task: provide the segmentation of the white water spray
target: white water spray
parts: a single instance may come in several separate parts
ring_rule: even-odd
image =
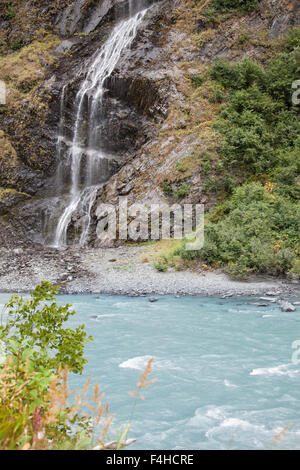
[[[97,181],[97,176],[105,155],[99,148],[101,147],[101,136],[98,130],[98,116],[101,109],[102,101],[105,90],[104,84],[114,70],[123,52],[130,46],[147,11],[146,9],[117,24],[108,39],[94,59],[89,71],[77,94],[75,103],[76,115],[73,140],[69,152],[69,156],[71,164],[71,186],[66,207],[58,220],[53,245],[58,248],[67,245],[67,231],[73,215],[77,211],[84,212],[84,216],[80,222],[81,228],[80,245],[85,245],[88,239],[91,222],[91,211],[98,191],[101,187]],[[84,156],[86,159],[86,166],[84,182],[82,182],[81,168]],[[62,151],[62,138],[60,135],[57,146],[59,156]],[[65,91],[64,87],[62,101],[61,112],[63,115],[63,108]],[[61,114],[60,129],[63,124],[63,118]],[[86,108],[87,106],[87,124],[85,120]],[[87,144],[82,144],[87,137]]]

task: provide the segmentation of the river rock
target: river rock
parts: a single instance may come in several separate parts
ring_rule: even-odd
[[[260,297],[259,300],[260,300],[271,303],[275,303],[276,301],[276,299],[268,298],[270,297]]]
[[[280,303],[280,307],[283,312],[292,312],[296,310],[296,308],[289,302],[285,301],[281,301]]]

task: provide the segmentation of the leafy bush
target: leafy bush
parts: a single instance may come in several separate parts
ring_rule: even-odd
[[[237,45],[242,46],[242,47],[249,43],[249,42],[251,38],[251,34],[250,30],[246,29],[242,29],[244,30],[241,30],[238,36],[237,41],[236,40]]]
[[[247,58],[239,62],[232,64],[222,59],[217,59],[212,65],[210,72],[211,79],[216,81],[223,85],[226,88],[235,90],[247,88],[255,82],[263,83],[265,77],[265,73],[263,67]]]
[[[290,31],[287,36],[286,41],[286,48],[288,51],[292,51],[298,48],[300,48],[300,26],[298,26]]]
[[[7,344],[7,350],[9,354],[14,352],[11,348],[16,341],[20,348],[20,354],[28,349],[32,351],[31,358],[32,362],[38,366],[42,366],[50,370],[56,371],[60,368],[67,366],[73,372],[78,373],[82,372],[84,364],[87,362],[83,357],[85,343],[91,341],[93,337],[87,337],[83,324],[75,329],[62,328],[62,326],[75,312],[70,310],[71,305],[61,306],[61,307],[56,304],[55,296],[58,292],[58,288],[53,286],[47,282],[42,282],[32,293],[30,300],[25,301],[23,297],[15,295],[10,300],[6,306],[8,315],[8,320],[6,325],[0,327],[0,339]]]
[[[178,199],[181,199],[185,197],[189,194],[190,190],[190,186],[186,183],[182,183],[174,192],[174,196]]]
[[[213,103],[220,103],[223,101],[225,93],[224,87],[222,85],[215,83],[210,87],[210,91],[211,95],[209,98],[209,101]]]
[[[297,106],[292,106],[291,93],[291,84],[297,77],[297,63],[294,55],[290,53],[282,53],[272,60],[265,69],[260,65],[247,59],[234,64],[230,64],[222,60],[218,60],[213,64],[210,74],[211,78],[229,91],[229,102],[223,109],[214,127],[223,137],[220,152],[228,167],[244,169],[249,173],[262,174],[280,164],[280,158],[285,154],[294,152],[300,131],[300,125]]]
[[[15,17],[16,16],[16,12],[14,8],[13,7],[9,7],[11,8],[8,8],[7,13],[6,11],[5,18],[7,19],[11,19]]]
[[[183,173],[187,171],[187,168],[184,166],[182,161],[177,161],[176,164],[176,168],[178,172]]]
[[[155,269],[160,272],[166,272],[168,269],[168,265],[166,261],[161,259],[159,260],[158,261],[158,262],[154,264]]]
[[[19,51],[17,50],[21,49],[22,45],[21,41],[19,39],[15,39],[12,43],[11,45],[11,49],[15,51]]]
[[[161,184],[161,188],[165,195],[169,195],[172,194],[172,188],[169,182],[165,181],[164,180]]]
[[[13,296],[6,306],[8,317],[6,325],[0,327],[1,360],[0,369],[0,448],[8,450],[15,449],[79,449],[89,447],[93,442],[91,418],[86,418],[79,413],[80,406],[69,406],[67,402],[68,396],[67,379],[68,367],[74,372],[81,372],[84,364],[83,353],[84,343],[92,338],[87,338],[82,326],[75,330],[63,329],[62,325],[74,312],[70,312],[69,305],[58,307],[54,297],[58,290],[50,284],[43,281],[33,292],[30,299],[26,302],[23,297]],[[94,411],[98,414],[104,407],[96,389]]]
[[[184,259],[193,259],[198,258],[202,261],[214,265],[222,265],[228,273],[236,277],[244,277],[253,272],[266,273],[276,275],[287,273],[292,267],[296,259],[299,248],[300,218],[300,203],[295,204],[280,197],[276,197],[259,183],[249,183],[237,188],[229,201],[215,211],[205,228],[205,243],[203,249],[195,252],[187,252],[184,247],[177,253]]]
[[[196,74],[191,76],[191,80],[192,84],[195,88],[199,87],[204,83],[205,79],[203,76]]]
[[[300,281],[300,259],[296,259],[293,264],[293,265],[291,269],[288,273],[288,276],[293,279],[299,279]]]
[[[30,359],[31,349],[21,351],[21,345],[14,341],[11,345],[15,352],[8,357],[0,371],[0,385],[1,389],[0,406],[0,450],[18,450],[59,449],[66,450],[71,449],[78,450],[92,447],[94,440],[92,419],[98,416],[97,425],[100,425],[100,417],[105,419],[104,406],[101,402],[102,398],[96,390],[93,408],[94,416],[89,418],[84,417],[78,405],[70,406],[67,401],[69,397],[67,385],[67,369],[60,374],[53,374],[50,370],[43,367],[39,367]],[[78,396],[78,404],[83,399]]]

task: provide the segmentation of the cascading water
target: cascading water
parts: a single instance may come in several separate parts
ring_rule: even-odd
[[[105,83],[114,70],[122,54],[130,45],[136,36],[137,30],[148,10],[144,9],[116,25],[108,39],[96,56],[77,94],[75,102],[76,115],[73,138],[67,154],[67,158],[70,167],[71,185],[65,206],[57,224],[52,245],[56,247],[61,247],[67,244],[68,229],[74,213],[78,212],[82,214],[80,218],[80,245],[85,245],[88,239],[91,220],[91,211],[98,192],[101,187],[101,172],[105,167],[105,160],[107,163],[107,157],[101,148],[101,134],[100,130],[102,101],[105,90]],[[59,126],[60,130],[57,142],[57,150],[58,158],[62,161],[63,146],[64,104],[67,87],[63,88],[61,99],[61,116]],[[60,162],[58,167],[57,178],[58,186],[60,181],[62,163]],[[132,11],[132,0],[129,6],[130,14]],[[83,162],[85,166],[83,175],[82,170]]]

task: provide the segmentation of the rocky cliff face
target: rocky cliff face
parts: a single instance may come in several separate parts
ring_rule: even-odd
[[[196,6],[191,0],[163,0],[152,5],[131,47],[122,57],[106,85],[107,89],[103,102],[104,117],[101,123],[104,149],[114,155],[109,171],[111,177],[99,193],[94,205],[91,243],[96,244],[97,207],[100,202],[116,203],[119,196],[128,196],[130,202],[136,201],[203,202],[209,210],[221,195],[209,190],[203,168],[203,153],[208,149],[214,153],[216,146],[216,136],[211,125],[220,109],[220,104],[211,101],[212,89],[195,87],[195,83],[206,71],[207,66],[215,57],[226,57],[232,61],[245,56],[262,60],[267,57],[270,49],[290,27],[300,24],[300,2],[263,0],[258,10],[250,14],[225,14],[211,19],[203,14],[208,2],[198,2]],[[49,207],[49,199],[57,193],[53,178],[57,167],[57,136],[63,86],[68,85],[65,107],[65,126],[71,139],[73,132],[73,103],[80,84],[86,75],[91,59],[106,39],[117,19],[127,16],[129,7],[137,3],[114,0],[76,0],[72,2],[57,0],[42,3],[32,0],[6,0],[0,15],[0,79],[5,82],[7,89],[7,104],[0,107],[0,212],[3,241],[8,226],[16,233],[30,240],[41,241],[45,229],[45,214],[55,217],[56,205]]]

